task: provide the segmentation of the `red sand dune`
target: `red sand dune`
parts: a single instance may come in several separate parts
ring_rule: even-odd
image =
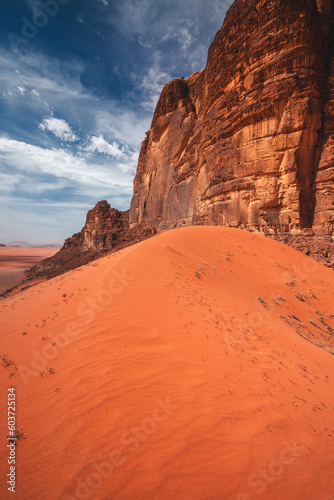
[[[192,227],[167,232],[27,290],[0,303],[2,332],[1,355],[14,364],[1,368],[1,498],[12,498],[5,485],[8,451],[5,447],[7,388],[16,387],[16,428],[25,434],[16,442],[16,499],[65,499],[142,500],[285,499],[331,500],[334,496],[333,466],[334,456],[334,402],[333,313],[334,273],[311,259],[272,240],[246,232],[220,227]]]
[[[0,293],[16,285],[26,277],[24,270],[28,269],[38,263],[43,259],[50,257],[56,253],[59,249],[54,247],[29,248],[21,247],[0,247]]]

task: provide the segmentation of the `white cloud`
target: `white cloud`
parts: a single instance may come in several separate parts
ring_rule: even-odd
[[[52,117],[46,118],[39,124],[39,128],[44,131],[48,130],[59,138],[64,141],[73,142],[78,139],[67,122],[65,120]]]
[[[109,20],[114,29],[118,30],[122,36],[127,35],[130,39],[135,40],[146,48],[153,48],[161,53],[161,67],[174,78],[190,76],[193,72],[202,70],[205,66],[208,48],[218,30],[222,26],[227,9],[231,6],[234,0],[185,0],[181,2],[177,0],[140,0],[124,0],[115,4],[115,13]],[[148,57],[148,64],[152,66],[152,57]],[[140,80],[140,75],[137,70],[136,77]]]
[[[46,149],[28,144],[24,142],[12,140],[4,137],[0,137],[0,165],[9,167],[13,173],[17,171],[21,174],[47,174],[57,178],[67,179],[69,185],[85,187],[85,189],[92,189],[105,190],[116,186],[124,188],[126,194],[132,193],[132,175],[126,175],[117,168],[113,170],[110,160],[105,163],[100,163],[89,157],[75,155],[62,149]],[[131,156],[128,160],[132,161]]]
[[[53,116],[61,117],[75,131],[75,135],[84,137],[103,136],[111,139],[128,150],[139,149],[141,143],[144,139],[152,118],[151,113],[155,103],[149,107],[134,106],[127,103],[123,105],[118,101],[106,97],[102,99],[84,87],[81,82],[83,73],[86,69],[84,65],[74,60],[60,61],[38,54],[31,52],[24,57],[18,56],[14,59],[12,53],[0,49],[0,66],[2,70],[0,81],[0,98],[1,92],[11,110],[17,107],[25,107],[24,116],[29,115],[37,124],[41,122],[45,129],[50,130],[42,118],[46,114],[48,119]],[[18,101],[19,96],[18,91],[12,93],[12,89],[25,86],[27,90],[24,100]],[[29,135],[34,139],[32,142],[40,141],[39,129],[36,125],[36,129],[29,128]],[[149,87],[149,78],[153,78],[151,73],[144,82]],[[153,98],[157,99],[158,93],[156,88]],[[161,85],[166,83],[162,77]],[[8,133],[7,125],[3,130]],[[138,78],[139,84],[144,83]],[[16,71],[18,66],[21,71]]]
[[[12,52],[0,49],[0,64],[2,69],[0,86],[6,90],[11,90],[15,87],[21,87],[27,89],[33,89],[41,95],[47,94],[48,96],[61,102],[67,101],[71,99],[75,99],[79,96],[82,98],[88,98],[89,94],[83,87],[80,81],[81,75],[85,68],[83,64],[75,60],[69,59],[65,61],[61,61],[41,55],[32,51],[24,55],[16,54],[14,56]]]
[[[181,28],[179,32],[178,40],[182,49],[182,50],[186,51],[191,46],[192,42],[192,36],[188,29],[186,28]]]
[[[119,158],[123,157],[124,153],[119,147],[116,142],[111,144],[105,140],[101,134],[99,137],[95,136],[91,137],[89,145],[85,149],[89,152],[96,152],[114,157],[115,158]]]
[[[25,91],[26,93],[26,88],[24,87],[19,86],[18,85],[17,90],[21,95],[24,95]]]
[[[138,43],[143,47],[148,48],[152,48],[152,44],[150,43],[146,40],[140,35],[138,35],[136,40],[137,40]]]
[[[133,73],[131,77],[133,81],[138,87],[144,91],[145,97],[141,103],[141,107],[148,111],[154,111],[163,87],[167,83],[172,79],[171,75],[160,66],[162,66],[161,59],[161,55],[159,51],[155,51],[154,56],[154,61],[144,74],[138,75]]]
[[[16,173],[14,176],[13,173],[0,172],[0,190],[1,196],[3,196],[7,195],[10,191],[14,189],[23,182],[24,178],[22,174]]]
[[[94,206],[96,202],[107,198],[111,205],[123,211],[129,208],[133,187],[133,177],[137,156],[135,152],[125,152],[123,158],[97,157],[91,153],[82,152],[80,156],[61,149],[49,149],[35,146],[21,141],[17,141],[4,137],[0,137],[0,211],[6,215],[1,228],[6,232],[8,240],[22,239],[35,242],[42,239],[50,241],[61,241],[83,227],[86,212]]]
[[[124,107],[120,107],[111,103],[107,110],[105,106],[95,110],[95,115],[90,117],[90,118],[94,126],[94,135],[101,135],[111,137],[119,143],[125,145],[126,149],[135,149],[139,151],[140,144],[145,138],[145,133],[149,128],[152,117],[151,113],[144,112],[138,105],[137,109],[131,109]]]
[[[176,40],[183,51],[187,51],[191,46],[194,41],[193,35],[197,35],[197,27],[196,23],[193,23],[186,19],[180,19],[178,23],[174,23],[167,28],[167,32],[164,37],[162,37],[161,41]]]

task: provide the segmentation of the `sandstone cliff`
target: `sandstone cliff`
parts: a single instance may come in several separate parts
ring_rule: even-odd
[[[202,73],[196,73],[186,80],[182,78],[168,83],[163,90],[155,111],[151,127],[141,149],[130,212],[130,228],[142,223],[163,229],[192,224],[217,224],[275,232],[293,232],[313,227],[317,234],[332,234],[334,222],[334,139],[333,126],[334,68],[332,34],[332,1],[326,0],[266,0],[236,0],[227,14],[223,27],[217,34],[209,50],[207,65]]]
[[[120,241],[118,240],[123,240],[123,236],[129,228],[129,211],[122,212],[110,207],[110,204],[105,200],[97,202],[96,206],[87,213],[86,222],[84,227],[80,232],[65,240],[64,248],[77,248],[81,250],[94,250],[103,251],[112,250]]]

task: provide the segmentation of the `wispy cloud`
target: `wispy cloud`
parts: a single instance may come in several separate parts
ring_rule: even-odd
[[[130,77],[140,92],[141,98],[140,106],[145,110],[152,112],[156,104],[163,86],[171,79],[190,76],[193,72],[202,70],[205,66],[207,57],[207,52],[216,32],[222,25],[227,8],[232,4],[232,0],[196,0],[180,2],[176,0],[162,0],[158,3],[154,0],[144,0],[139,3],[135,0],[125,0],[117,4],[116,13],[110,21],[114,29],[127,36],[138,43],[146,59],[140,68],[135,65]]]
[[[26,93],[26,88],[24,87],[19,86],[18,85],[17,90],[20,94],[20,95],[24,95],[25,91]]]
[[[8,119],[10,115],[20,109],[22,125],[25,132],[23,138],[28,141],[27,130],[29,132],[32,142],[37,141],[41,144],[40,130],[51,132],[57,137],[67,141],[76,139],[85,141],[87,137],[101,136],[112,144],[115,140],[129,150],[139,149],[150,121],[150,116],[147,111],[129,104],[123,104],[115,99],[99,97],[82,85],[81,81],[84,73],[89,70],[83,64],[75,60],[60,61],[35,53],[30,52],[27,56],[13,58],[12,52],[0,51],[0,63],[2,70],[0,85],[0,100],[2,95],[2,103],[7,112],[6,122],[2,122],[0,116],[0,130],[8,132]],[[30,121],[26,125],[23,121],[25,118]],[[22,92],[26,94],[23,102],[22,98]],[[36,123],[35,129],[32,120]]]
[[[204,67],[207,49],[217,30],[221,27],[227,10],[234,0],[186,0],[182,2],[178,0],[162,0],[158,3],[154,0],[143,0],[139,2],[135,0],[124,0],[117,4],[116,14],[109,20],[114,28],[137,40],[139,44],[145,47],[154,47],[154,51],[164,49],[164,67],[170,70],[181,71],[186,74],[196,70],[200,70]],[[177,47],[166,46],[166,42],[177,42]],[[197,67],[194,67],[195,60],[191,55],[196,52],[196,59]],[[181,49],[182,53],[174,52],[176,48]]]
[[[121,150],[116,142],[113,142],[111,145],[108,141],[107,142],[101,134],[99,137],[95,136],[91,137],[89,145],[85,149],[86,151],[91,152],[96,152],[110,156],[116,158],[122,158],[124,155],[124,151]]]
[[[83,15],[80,13],[77,17],[76,19],[78,23],[82,25],[85,29],[90,31],[98,36],[103,40],[105,39],[105,34],[104,34],[99,30],[93,27],[90,23],[85,20]],[[109,5],[106,3],[104,3],[104,1],[101,2],[105,4],[103,5]]]
[[[75,154],[60,148],[44,148],[0,136],[0,192],[1,196],[0,209],[6,216],[2,223],[3,239],[12,240],[19,234],[22,239],[32,240],[31,234],[37,233],[34,242],[41,238],[37,235],[45,225],[46,229],[43,233],[48,240],[61,239],[81,228],[85,214],[98,200],[107,198],[112,205],[124,210],[128,208],[131,199],[133,178],[136,158],[133,152],[125,153],[113,163],[109,156],[98,158],[91,153],[82,151]],[[59,217],[64,223],[58,226]],[[26,221],[27,227],[22,224],[22,220]],[[14,223],[16,234],[12,233]],[[29,226],[30,236],[26,232]],[[7,220],[12,222],[7,224]]]
[[[180,19],[178,22],[168,26],[166,34],[160,39],[164,42],[170,40],[171,41],[176,40],[179,46],[182,51],[186,51],[190,48],[193,43],[195,38],[198,31],[197,27],[197,23],[192,22],[186,19]]]
[[[44,118],[42,122],[39,124],[39,128],[43,131],[49,131],[53,133],[57,137],[64,141],[75,142],[78,138],[73,132],[69,124],[65,120],[52,117],[48,118]]]
[[[119,172],[118,168],[112,169],[110,163],[106,162],[96,162],[88,156],[76,154],[76,155],[62,149],[51,149],[38,147],[24,142],[9,139],[4,137],[0,137],[0,157],[2,166],[7,166],[12,172],[17,171],[22,175],[37,174],[37,173],[49,175],[55,178],[65,179],[73,186],[84,186],[88,189],[101,189],[105,191],[107,187],[113,188],[122,186],[126,188],[132,188],[132,177]]]
[[[153,112],[159,98],[163,86],[170,81],[173,77],[162,67],[161,54],[158,50],[154,53],[152,65],[145,70],[140,76],[138,74],[132,73],[131,77],[136,86],[142,90],[144,97],[139,105],[150,112]]]
[[[152,43],[150,43],[146,40],[145,40],[143,36],[139,35],[138,36],[134,38],[142,47],[147,48],[153,48],[153,47]]]

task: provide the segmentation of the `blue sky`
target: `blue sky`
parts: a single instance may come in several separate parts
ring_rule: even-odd
[[[86,213],[98,200],[107,199],[112,206],[122,210],[129,208],[140,145],[150,124],[155,106],[162,88],[171,79],[189,75],[205,67],[208,48],[224,19],[227,8],[232,4],[232,0],[11,0],[0,5],[0,207],[1,213],[0,242],[24,240],[34,243],[62,242],[84,225]]]

